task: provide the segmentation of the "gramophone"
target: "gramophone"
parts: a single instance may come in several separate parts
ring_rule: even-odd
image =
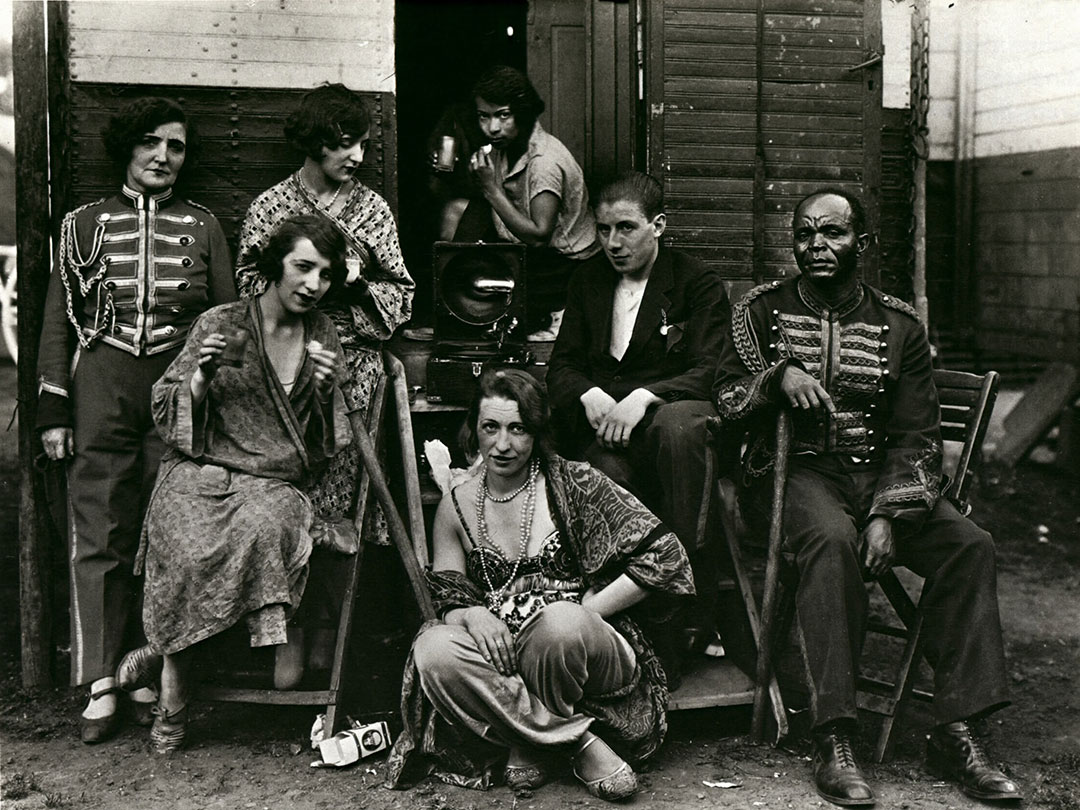
[[[435,242],[433,258],[434,297],[434,349],[427,368],[427,400],[450,404],[467,404],[473,395],[475,380],[489,364],[524,367],[528,361],[525,345],[525,246],[511,243],[457,242]]]

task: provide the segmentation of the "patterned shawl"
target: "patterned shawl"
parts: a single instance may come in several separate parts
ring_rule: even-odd
[[[658,628],[673,616],[683,598],[695,594],[690,564],[680,543],[636,498],[589,465],[550,456],[544,466],[553,518],[563,539],[578,560],[586,585],[600,589],[624,573],[651,593],[646,600],[607,620],[628,640],[637,657],[638,671],[628,687],[603,700],[583,700],[578,709],[596,718],[594,728],[620,755],[632,762],[642,762],[658,750],[666,733],[667,677],[641,626]],[[442,780],[483,789],[491,785],[494,769],[506,751],[450,724],[436,712],[423,695],[411,651],[404,672],[402,698],[403,732],[396,741],[388,760],[387,785],[396,789],[432,770]],[[483,589],[457,572],[427,572],[428,580],[439,615],[454,607],[483,604]]]

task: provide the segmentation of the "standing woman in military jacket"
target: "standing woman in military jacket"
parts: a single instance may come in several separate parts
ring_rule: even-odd
[[[71,592],[71,679],[74,686],[90,685],[90,701],[80,718],[81,736],[85,743],[102,742],[118,730],[116,669],[123,651],[135,645],[141,635],[136,608],[141,586],[132,574],[145,502],[163,449],[150,413],[150,389],[179,351],[195,318],[211,306],[236,300],[230,255],[220,224],[208,210],[176,196],[174,187],[195,146],[195,135],[181,107],[166,98],[142,98],[131,102],[112,117],[102,136],[122,184],[117,194],[73,210],[63,219],[57,256],[48,289],[39,354],[38,428],[48,458],[68,461]],[[136,722],[148,723],[155,696],[142,689],[133,694]]]

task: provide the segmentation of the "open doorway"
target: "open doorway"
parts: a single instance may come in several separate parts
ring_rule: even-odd
[[[445,109],[454,102],[469,102],[469,89],[482,71],[493,64],[506,64],[526,71],[526,50],[527,0],[396,0],[396,85],[397,89],[399,229],[405,261],[417,284],[413,321],[414,325],[431,325],[432,317],[431,247],[437,232],[437,206],[429,187],[431,164],[428,140]]]

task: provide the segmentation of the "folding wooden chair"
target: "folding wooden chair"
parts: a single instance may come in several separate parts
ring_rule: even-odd
[[[344,692],[345,670],[353,628],[355,596],[363,557],[363,522],[374,497],[383,509],[392,539],[399,553],[423,619],[434,618],[434,612],[421,570],[427,554],[419,490],[415,474],[406,476],[406,501],[412,536],[411,540],[387,484],[380,464],[377,447],[383,435],[389,389],[393,391],[392,405],[396,416],[395,424],[401,438],[402,461],[406,470],[415,470],[415,453],[404,368],[400,361],[388,352],[384,352],[384,373],[376,384],[366,424],[357,413],[351,417],[354,436],[363,464],[358,485],[355,524],[360,540],[358,550],[349,561],[349,574],[337,627],[334,655],[328,688],[316,690],[283,690],[213,686],[204,686],[199,693],[202,698],[215,701],[281,705],[325,705],[327,733],[333,734],[341,722],[340,704]]]
[[[881,763],[892,754],[895,725],[910,698],[931,702],[933,693],[913,688],[920,658],[922,613],[894,571],[890,570],[877,581],[900,621],[898,625],[875,621],[868,622],[868,631],[902,639],[905,645],[892,680],[860,677],[857,684],[858,708],[884,716],[884,720],[875,750],[875,761]],[[941,406],[941,430],[943,441],[962,444],[950,484],[944,493],[964,515],[970,511],[967,497],[971,482],[972,463],[981,448],[996,398],[1000,375],[992,371],[984,375],[935,369],[933,375]],[[766,575],[766,592],[763,607],[764,624],[758,662],[759,682],[772,673],[772,641],[774,637],[784,638],[795,613],[794,590],[780,581],[782,533],[780,514],[774,509],[770,526],[769,559]],[[777,458],[776,491],[782,492],[786,475],[786,454]],[[805,640],[797,630],[797,639],[804,662],[806,657]],[[776,597],[769,599],[770,586]]]

